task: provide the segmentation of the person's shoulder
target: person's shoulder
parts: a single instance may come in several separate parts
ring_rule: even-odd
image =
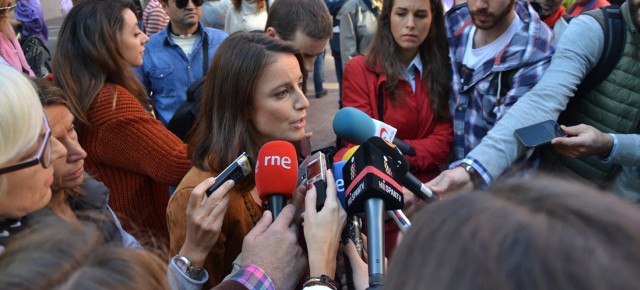
[[[165,27],[149,37],[149,41],[145,47],[149,46],[150,45],[155,45],[160,44],[164,42],[168,35],[168,23]]]
[[[466,27],[467,23],[466,22],[471,20],[467,3],[466,2],[454,6],[446,12],[445,17],[445,23],[446,27],[449,31],[450,34],[456,31],[462,27]]]
[[[352,66],[365,67],[366,67],[366,56],[364,55],[357,55],[351,59],[347,64],[347,65],[351,64]]]
[[[222,30],[210,27],[207,27],[203,25],[201,26],[204,27],[205,34],[206,32],[210,38],[213,39],[223,39],[227,37],[228,35],[228,33]]]
[[[125,88],[119,85],[111,83],[105,83],[96,96],[91,106],[97,110],[115,111],[114,109],[117,107],[141,107],[140,103],[137,100],[134,95]]]
[[[358,7],[361,6],[361,0],[347,0],[342,6],[339,11],[338,14],[342,14],[349,13],[353,11]]]
[[[357,55],[350,60],[345,66],[345,71],[349,71],[350,73],[355,74],[354,77],[364,77],[368,75],[374,75],[378,73],[371,69],[367,63],[366,55]]]
[[[216,174],[212,172],[200,169],[194,166],[187,172],[187,173],[179,184],[176,188],[175,193],[186,189],[190,192],[201,182],[207,178],[216,176]]]

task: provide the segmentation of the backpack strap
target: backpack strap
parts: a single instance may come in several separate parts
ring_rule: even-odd
[[[203,66],[203,72],[202,77],[206,77],[208,70],[209,59],[208,54],[208,36],[206,32],[204,27],[201,27],[203,35],[202,39],[203,57],[203,63],[202,68]]]
[[[596,10],[589,11],[583,14],[585,14],[595,18],[603,29],[604,35],[604,45],[602,54],[597,64],[588,74],[578,86],[575,96],[581,96],[585,95],[602,83],[606,79],[616,66],[621,58],[626,38],[625,25],[620,8],[613,6],[606,6]]]

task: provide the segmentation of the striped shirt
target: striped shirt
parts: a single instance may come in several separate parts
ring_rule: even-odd
[[[145,29],[145,33],[150,36],[165,28],[170,19],[162,7],[161,3],[157,0],[150,0],[145,8],[143,12],[143,22]]]

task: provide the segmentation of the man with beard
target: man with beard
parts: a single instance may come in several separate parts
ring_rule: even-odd
[[[622,56],[606,79],[590,92],[572,99],[578,87],[603,56],[605,34],[601,23],[594,17],[583,15],[573,19],[558,43],[557,53],[553,57],[550,67],[538,84],[520,99],[467,157],[486,169],[489,176],[500,176],[524,150],[513,135],[515,129],[560,117],[559,123],[576,126],[563,127],[568,137],[554,139],[552,143],[557,154],[556,164],[550,164],[553,170],[576,176],[612,191],[617,195],[636,203],[640,202],[640,90],[640,12],[640,0],[629,0],[620,7],[621,14],[625,27]],[[428,184],[435,191],[441,193],[470,188],[471,182],[468,174],[459,167],[445,172]]]
[[[452,167],[460,166],[460,170],[465,170],[477,185],[491,182],[493,177],[479,164],[472,159],[465,157],[482,139],[516,101],[539,81],[547,67],[554,51],[553,33],[540,19],[529,3],[523,0],[468,0],[466,4],[459,5],[451,9],[446,15],[447,33],[452,69],[452,92],[449,103],[451,116],[453,120],[454,144]]]
[[[223,31],[206,27],[199,21],[202,9],[203,0],[160,0],[162,6],[169,16],[170,21],[166,28],[153,35],[145,46],[143,65],[136,69],[139,77],[150,95],[157,118],[166,125],[171,119],[176,111],[185,100],[188,87],[197,80],[206,75],[210,63],[218,47],[228,34]]]

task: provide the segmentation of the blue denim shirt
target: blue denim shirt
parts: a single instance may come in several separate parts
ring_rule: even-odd
[[[194,82],[203,76],[203,33],[207,34],[208,44],[208,62],[210,63],[218,47],[228,34],[223,31],[206,27],[200,23],[200,32],[194,44],[193,51],[189,59],[186,55],[170,36],[171,23],[165,29],[151,36],[149,41],[145,46],[143,65],[135,69],[141,81],[146,88],[151,98],[153,106],[157,113],[157,118],[166,125],[171,119],[174,113],[185,100],[188,87]]]

